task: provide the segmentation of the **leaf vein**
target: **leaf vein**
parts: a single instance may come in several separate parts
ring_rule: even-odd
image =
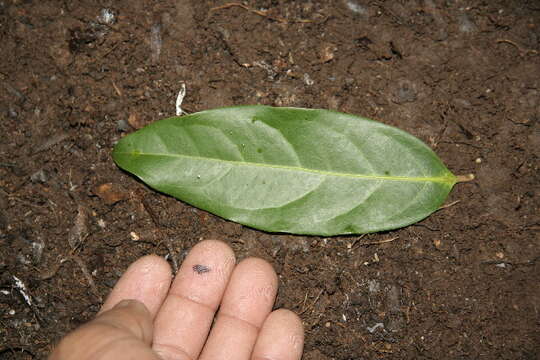
[[[117,155],[123,155],[139,157],[142,156],[167,157],[180,158],[203,161],[211,161],[219,163],[227,163],[240,166],[268,168],[282,170],[295,171],[327,176],[346,177],[361,179],[376,180],[401,181],[420,182],[434,182],[446,184],[452,186],[455,184],[455,176],[448,174],[447,176],[431,177],[417,177],[395,176],[371,174],[340,173],[323,170],[313,169],[277,164],[270,164],[247,162],[210,158],[190,155],[180,154],[150,153],[136,152],[118,152]]]

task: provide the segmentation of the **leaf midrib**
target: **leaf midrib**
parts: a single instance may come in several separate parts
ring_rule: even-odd
[[[297,171],[327,176],[344,177],[372,180],[402,181],[407,182],[433,182],[446,184],[451,186],[455,184],[455,177],[451,176],[431,177],[416,177],[394,176],[374,175],[343,173],[338,173],[329,171],[305,168],[294,166],[269,164],[220,159],[180,154],[151,153],[133,152],[117,152],[115,154],[139,157],[137,156],[150,156],[163,157],[184,158],[188,159],[220,162],[243,166],[249,166],[288,170],[291,171]]]

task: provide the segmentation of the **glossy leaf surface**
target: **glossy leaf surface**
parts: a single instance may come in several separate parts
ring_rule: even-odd
[[[265,231],[304,234],[331,235],[374,232],[402,227],[421,220],[439,208],[456,182],[456,178],[429,147],[408,133],[372,120],[332,111],[294,108],[276,108],[264,106],[239,106],[205,111],[181,117],[176,117],[158,121],[120,140],[113,152],[114,159],[120,167],[134,174],[151,187],[227,219]]]

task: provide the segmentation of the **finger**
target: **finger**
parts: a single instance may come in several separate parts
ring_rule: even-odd
[[[144,303],[153,318],[154,318],[164,299],[169,289],[171,281],[171,269],[167,262],[162,258],[155,255],[149,255],[139,259],[129,266],[115,286],[102,307],[100,313],[109,310],[122,300],[127,299],[134,299]]]
[[[271,265],[262,259],[250,258],[241,262],[235,269],[225,293],[216,321],[200,358],[201,360],[220,359],[240,359],[245,360],[249,358],[263,322],[270,312],[274,303],[277,290],[277,277]]]
[[[155,320],[154,350],[161,355],[163,359],[197,359],[206,339],[216,311],[219,305],[235,264],[235,258],[232,249],[222,241],[208,240],[201,242],[194,246],[181,266],[168,295],[163,304]]]
[[[143,303],[133,300],[124,300],[111,309],[100,314],[96,318],[64,338],[51,355],[50,360],[85,360],[89,359],[112,360],[128,359],[157,360],[157,355],[151,351],[150,345],[152,338],[152,316]]]
[[[270,359],[291,360],[300,360],[302,356],[304,339],[304,332],[302,323],[299,317],[289,310],[281,309],[273,312],[268,316],[264,323],[256,342],[252,355],[252,360],[266,360]]]

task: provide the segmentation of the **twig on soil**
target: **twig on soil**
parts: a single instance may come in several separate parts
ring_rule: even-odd
[[[519,52],[521,57],[529,53],[535,55],[539,54],[537,50],[524,48],[520,46],[516,43],[510,40],[506,39],[497,39],[496,42],[499,43],[506,43],[512,45],[517,48]]]
[[[81,270],[89,285],[93,293],[100,302],[102,302],[102,297],[101,297],[93,279],[93,278],[86,265],[78,255],[71,255],[69,259],[73,260],[81,269]]]
[[[356,244],[364,237],[366,236],[366,234],[362,234],[351,243],[347,244],[346,246],[348,251],[350,251],[355,248]]]
[[[309,306],[304,309],[300,311],[298,315],[300,315],[313,308],[319,299],[322,294],[324,290],[325,289],[321,289],[315,299]]]
[[[235,7],[239,7],[245,10],[266,18],[271,20],[286,24],[289,23],[311,23],[315,20],[303,19],[296,19],[291,21],[281,17],[269,15],[267,10],[257,10],[250,7],[240,3],[233,2],[218,6],[210,9],[210,11],[215,11]]]
[[[460,200],[455,200],[457,201],[451,202],[451,203],[440,206],[438,210],[440,210],[448,208],[453,206],[460,202]]]
[[[141,202],[144,208],[149,215],[156,228],[158,235],[164,242],[168,252],[169,252],[173,268],[174,273],[176,273],[178,269],[178,263],[176,257],[174,254],[174,249],[172,245],[171,240],[163,234],[161,230],[160,231],[161,225],[159,219],[151,207],[148,203],[144,196],[140,196]]]
[[[112,85],[115,91],[119,97],[122,97],[123,95],[122,91],[120,90],[114,81],[112,81]]]
[[[377,245],[385,243],[388,243],[393,241],[399,238],[399,236],[397,236],[392,238],[379,241],[374,242],[360,243],[359,244],[359,245],[364,246]]]

